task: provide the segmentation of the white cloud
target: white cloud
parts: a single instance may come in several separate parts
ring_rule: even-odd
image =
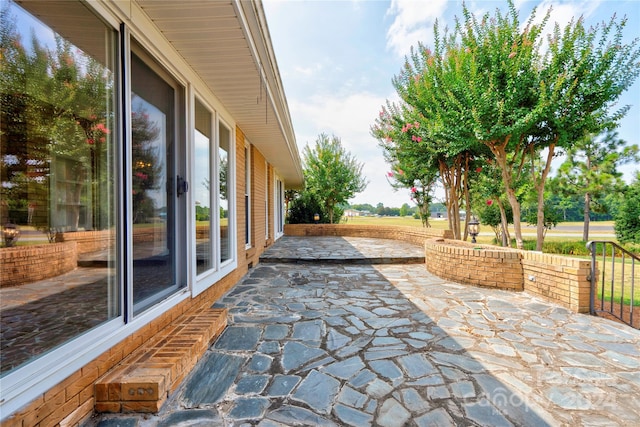
[[[433,0],[428,2],[415,0],[392,0],[391,4],[387,12],[387,16],[393,16],[394,20],[387,32],[387,49],[392,50],[399,58],[409,54],[411,46],[417,46],[418,41],[429,45],[433,39],[433,25],[437,19],[442,17],[447,5],[447,0]]]
[[[369,93],[355,93],[343,96],[337,94],[325,95],[316,95],[304,101],[294,100],[290,107],[298,116],[311,123],[318,133],[334,134],[341,139],[346,149],[356,155],[359,159],[366,160],[373,156],[380,156],[381,152],[377,146],[377,141],[370,135],[369,130],[386,99]],[[312,139],[303,141],[304,143],[316,141],[317,133]]]
[[[353,199],[355,203],[369,203],[374,205],[382,201],[386,206],[398,207],[405,203],[410,203],[409,192],[394,192],[385,177],[389,167],[384,160],[381,149],[378,145],[378,141],[370,134],[370,129],[379,113],[387,98],[392,100],[398,97],[394,94],[386,98],[366,92],[360,92],[341,96],[337,94],[323,95],[317,95],[303,101],[299,100],[290,100],[290,109],[295,112],[297,118],[310,126],[296,126],[296,130],[304,128],[307,132],[311,129],[315,129],[315,135],[296,133],[296,138],[301,151],[305,145],[314,143],[319,133],[325,133],[339,137],[345,149],[363,165],[363,174],[369,182],[366,190],[358,195]]]
[[[319,67],[308,67],[296,66],[295,65],[294,70],[296,74],[300,74],[306,76],[311,76],[314,72],[315,71],[319,69]]]
[[[545,30],[548,34],[552,32],[555,24],[559,24],[560,28],[564,28],[572,19],[576,20],[582,16],[586,19],[590,17],[598,8],[601,4],[601,0],[587,0],[559,3],[553,0],[543,0],[537,7],[535,23],[540,23],[550,8],[551,10],[550,17]],[[522,22],[526,22],[525,18]]]

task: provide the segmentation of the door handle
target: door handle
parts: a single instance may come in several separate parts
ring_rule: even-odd
[[[179,197],[183,194],[187,193],[189,188],[189,184],[188,183],[185,179],[178,175],[177,178],[177,196]]]

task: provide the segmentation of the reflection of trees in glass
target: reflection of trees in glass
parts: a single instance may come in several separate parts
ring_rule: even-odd
[[[219,218],[227,218],[228,214],[228,195],[227,191],[228,163],[228,159],[225,152],[221,150],[220,155],[219,167],[220,185],[220,192],[219,199],[220,197]]]
[[[133,219],[134,223],[143,223],[155,216],[155,204],[153,198],[149,197],[148,190],[153,190],[158,188],[158,177],[160,172],[158,164],[158,156],[154,144],[160,133],[158,126],[152,121],[144,108],[140,106],[137,111],[132,112],[131,124],[132,128],[132,185]]]
[[[227,190],[228,160],[226,156],[221,155],[219,168],[220,184],[220,196],[221,200],[228,200]]]
[[[105,228],[109,226],[108,201],[100,199],[100,195],[111,194],[107,165],[108,145],[112,116],[106,110],[112,86],[112,79],[109,69],[56,34],[54,50],[42,45],[34,33],[31,37],[31,47],[25,47],[10,12],[7,3],[1,11],[0,44],[2,51],[0,58],[0,94],[2,98],[2,189],[12,189],[3,195],[14,215],[26,214],[29,206],[34,212],[33,223],[44,228],[54,225],[64,225],[74,230],[79,227],[81,207],[86,209],[85,227]],[[63,176],[54,181],[50,179],[60,170]],[[57,199],[49,200],[49,186]],[[53,214],[62,218],[49,218]]]

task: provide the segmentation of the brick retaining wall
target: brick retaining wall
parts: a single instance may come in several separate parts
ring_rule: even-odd
[[[0,249],[0,264],[2,268],[2,276],[0,280],[0,287],[10,287],[45,279],[66,273],[76,268],[78,256],[77,251],[78,242],[73,241],[68,242],[26,246],[20,246]]]
[[[432,239],[425,242],[425,256],[427,260],[426,266],[428,271],[440,277],[462,283],[486,287],[493,287],[520,291],[524,290],[544,299],[561,305],[573,311],[583,313],[589,312],[590,285],[590,261],[563,256],[484,245],[479,245],[458,241]]]
[[[66,232],[56,233],[56,243],[75,241],[78,245],[78,254],[100,251],[113,246],[114,242],[115,234],[113,230],[101,230],[97,231],[86,231]]]
[[[446,230],[416,227],[406,226],[387,226],[365,225],[343,224],[286,224],[284,228],[285,235],[294,236],[339,236],[380,238],[398,240],[419,245],[423,245],[425,240],[431,238],[445,238],[449,239],[453,238],[452,230]]]
[[[428,271],[442,278],[476,286],[523,291],[523,266],[521,262],[519,252],[493,246],[483,245],[474,245],[459,241],[442,241],[428,240],[425,244],[426,267]]]
[[[556,302],[576,312],[589,313],[590,284],[589,280],[591,261],[556,255],[546,254],[535,252],[522,251],[522,260],[524,280],[524,290],[548,300]]]

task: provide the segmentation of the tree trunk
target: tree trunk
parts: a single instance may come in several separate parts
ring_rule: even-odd
[[[459,195],[460,177],[461,173],[459,165],[459,161],[454,162],[454,166],[450,167],[443,161],[439,159],[439,165],[440,175],[445,189],[446,197],[447,212],[449,221],[449,226],[453,233],[455,239],[460,240],[461,238],[459,206]]]
[[[536,251],[542,251],[545,235],[545,228],[544,205],[544,198],[543,191],[538,191],[537,200],[538,205],[537,210],[537,219],[536,242]]]
[[[507,162],[506,147],[511,136],[508,136],[503,143],[499,146],[492,143],[487,144],[496,158],[496,162],[500,168],[508,200],[512,208],[513,214],[514,231],[516,242],[516,247],[519,249],[523,249],[523,243],[521,227],[521,212],[519,203],[516,196],[515,191],[512,187],[512,175],[511,166]]]
[[[472,213],[471,209],[470,200],[468,181],[469,157],[467,154],[465,157],[465,161],[464,176],[462,184],[463,191],[464,193],[466,218],[464,231],[463,240],[466,241],[468,236],[468,226]]]
[[[506,247],[510,246],[510,237],[508,229],[508,220],[506,215],[506,211],[502,202],[498,197],[496,197],[497,203],[499,207],[501,218],[502,236],[502,247]]]
[[[545,237],[546,235],[544,211],[544,191],[547,177],[551,167],[551,163],[555,152],[555,141],[549,145],[547,157],[545,165],[539,180],[535,179],[535,168],[532,168],[532,173],[534,176],[534,181],[537,192],[537,199],[538,203],[537,214],[537,230],[536,251],[542,251]]]
[[[589,238],[590,213],[590,209],[591,197],[589,192],[585,192],[584,207],[583,213],[584,215],[583,238],[583,242],[587,242]]]

